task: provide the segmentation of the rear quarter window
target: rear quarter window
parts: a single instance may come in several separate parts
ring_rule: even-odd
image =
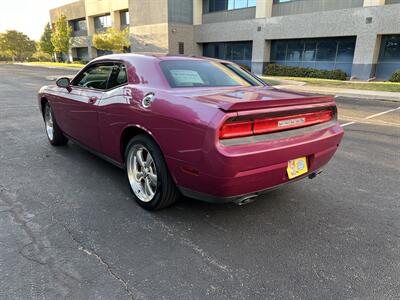
[[[254,85],[229,68],[218,62],[195,60],[179,60],[175,61],[171,60],[172,61],[164,61],[160,62],[160,66],[171,87],[175,88],[184,87],[213,87],[246,86]]]

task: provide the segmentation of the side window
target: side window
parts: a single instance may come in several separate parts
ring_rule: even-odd
[[[74,86],[104,90],[108,89],[107,88],[108,82],[113,70],[114,64],[108,64],[106,65],[96,65],[88,69],[84,72],[79,75],[73,83]]]
[[[128,82],[127,75],[126,67],[124,65],[120,64],[116,64],[115,66],[114,64],[111,74],[110,79],[108,83],[108,89],[112,89],[113,88],[124,84]]]

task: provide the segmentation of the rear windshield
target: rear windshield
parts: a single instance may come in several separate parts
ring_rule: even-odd
[[[242,86],[249,86],[262,85],[261,83],[253,78],[248,74],[243,74],[232,68],[218,62],[191,60],[178,60],[174,61],[164,61],[160,63],[161,68],[171,87],[175,88],[184,87],[219,87]]]

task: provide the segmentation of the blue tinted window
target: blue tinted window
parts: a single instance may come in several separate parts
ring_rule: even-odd
[[[203,3],[203,8],[205,13],[221,11],[228,10],[238,9],[250,7],[255,7],[256,5],[256,0],[204,0]]]
[[[272,43],[271,58],[272,61],[285,61],[286,59],[287,42],[283,41],[276,41]]]
[[[234,8],[237,9],[244,8],[248,7],[248,1],[246,0],[235,0],[235,3]]]
[[[381,41],[381,46],[379,59],[377,67],[376,77],[379,79],[388,79],[396,70],[400,69],[400,35],[383,35]]]
[[[333,40],[322,40],[318,42],[317,47],[317,60],[320,61],[334,61],[335,59],[336,54],[337,50],[337,41]]]
[[[380,61],[400,61],[400,35],[394,35],[390,36],[383,36],[381,42]]]
[[[271,62],[289,66],[299,66],[329,70],[336,69],[341,69],[347,73],[347,75],[351,75],[351,70],[355,48],[356,38],[354,37],[339,37],[337,38],[300,39],[290,40],[284,40],[272,41],[271,48]]]
[[[338,47],[338,51],[336,60],[339,62],[352,62],[353,60],[354,51],[355,47],[355,41],[340,41]]]
[[[303,55],[303,61],[307,61],[308,62],[317,60],[316,59],[316,47],[317,43],[314,41],[309,41],[305,42],[305,47]]]
[[[245,41],[243,42],[235,42],[207,43],[203,44],[203,56],[209,57],[232,61],[249,67],[251,66],[252,52],[252,42]]]
[[[287,52],[287,56],[286,59],[289,61],[301,61],[304,49],[304,42],[300,41],[292,41],[288,42]]]

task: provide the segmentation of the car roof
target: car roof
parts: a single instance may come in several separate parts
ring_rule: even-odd
[[[180,60],[190,60],[209,61],[228,62],[228,61],[212,58],[197,56],[174,55],[162,53],[125,53],[123,54],[112,54],[99,57],[93,60],[93,62],[97,61],[108,60],[116,60],[131,61],[135,59],[151,60],[155,61]]]

